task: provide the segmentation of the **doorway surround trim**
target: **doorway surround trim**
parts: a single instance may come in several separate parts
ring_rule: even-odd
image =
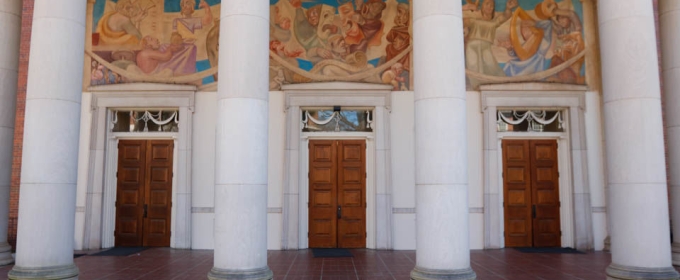
[[[301,249],[308,248],[308,199],[309,189],[307,177],[309,171],[308,146],[309,139],[366,139],[366,200],[367,205],[366,220],[367,237],[366,244],[367,248],[380,249],[392,249],[392,202],[389,127],[391,104],[391,85],[383,85],[339,82],[315,83],[288,85],[282,87],[285,96],[284,109],[286,114],[285,169],[284,175],[282,249]],[[374,107],[373,132],[302,133],[301,108],[315,106]]]
[[[543,84],[530,83],[526,84],[481,86],[481,110],[484,116],[484,144],[484,209],[485,217],[484,248],[504,248],[503,188],[501,143],[503,139],[556,139],[558,143],[558,166],[560,174],[560,198],[562,206],[560,210],[562,235],[562,246],[588,250],[592,245],[592,227],[588,176],[586,139],[584,118],[586,86]],[[561,108],[565,113],[565,132],[556,133],[504,132],[497,132],[496,113],[499,108],[505,109],[520,108]]]
[[[117,154],[117,144],[120,139],[168,139],[174,141],[173,182],[171,220],[171,248],[191,249],[191,175],[192,133],[195,86],[155,84],[123,84],[92,87],[88,90],[92,93],[89,142],[87,164],[87,178],[83,249],[110,248],[114,246],[116,182]],[[177,108],[179,112],[179,131],[174,133],[160,133],[156,132],[142,133],[114,133],[110,131],[109,116],[110,108],[138,108],[142,109],[165,108]]]

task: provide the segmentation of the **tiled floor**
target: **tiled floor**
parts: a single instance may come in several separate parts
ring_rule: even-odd
[[[381,251],[360,249],[352,251],[354,258],[314,258],[310,250],[290,251],[269,251],[268,256],[268,264],[274,273],[275,279],[409,279],[409,274],[415,263],[415,251]],[[480,280],[491,279],[596,279],[600,280],[605,279],[604,271],[611,261],[610,254],[600,252],[581,254],[552,254],[522,253],[513,249],[471,251],[472,267]],[[138,254],[125,257],[95,256],[84,256],[76,258],[75,262],[80,270],[80,280],[97,279],[152,279],[156,280],[169,279],[207,279],[207,275],[213,264],[213,251],[205,250],[175,250],[166,248],[148,249]],[[6,275],[12,266],[0,266],[0,275]]]

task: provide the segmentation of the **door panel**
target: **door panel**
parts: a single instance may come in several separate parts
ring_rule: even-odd
[[[504,140],[502,144],[503,152],[505,233],[506,247],[561,247],[559,187],[558,185],[557,146],[556,140]]]
[[[365,167],[365,141],[361,140],[348,140],[339,142],[340,157],[338,159],[339,164],[338,175],[338,202],[341,209],[341,217],[338,221],[338,248],[366,248],[366,199],[365,180],[366,176]]]
[[[311,141],[309,146],[310,152],[309,191],[310,189],[309,202],[309,248],[332,248],[336,247],[337,241],[337,203],[335,198],[335,194],[337,190],[337,164],[335,160],[337,154],[335,141],[328,140],[324,141]]]
[[[116,206],[116,217],[115,246],[142,246],[143,228],[143,213],[145,180],[146,142],[143,140],[126,140],[120,142],[118,146],[118,162]]]
[[[505,213],[505,231],[506,247],[529,247],[532,243],[531,199],[530,164],[529,145],[528,141],[522,140],[503,140],[503,165]]]
[[[144,226],[144,246],[170,246],[170,228],[172,188],[172,180],[173,150],[174,148],[173,141],[161,140],[148,140],[149,155],[147,164],[149,172],[145,202],[148,206],[147,215]]]
[[[170,227],[172,188],[173,140],[120,140],[119,145],[119,155],[117,181],[115,246],[170,246]]]
[[[366,240],[366,228],[365,151],[365,140],[348,140],[344,141],[330,140],[314,140],[309,143],[310,164],[309,183],[310,188],[309,201],[309,248],[365,248]]]
[[[557,150],[557,144],[555,140],[534,140],[530,142],[531,150],[531,157],[533,169],[532,178],[533,199],[536,211],[533,230],[535,247],[561,247],[560,218],[560,209],[558,181]]]

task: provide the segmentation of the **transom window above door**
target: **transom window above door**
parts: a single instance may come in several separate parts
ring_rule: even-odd
[[[497,132],[564,132],[563,112],[559,110],[525,110],[499,109],[497,112]]]
[[[372,132],[373,113],[372,108],[352,108],[330,107],[320,108],[304,108],[301,110],[302,114],[301,119],[303,132]]]
[[[176,109],[168,109],[164,110],[111,110],[111,132],[178,132],[179,116],[179,111]]]

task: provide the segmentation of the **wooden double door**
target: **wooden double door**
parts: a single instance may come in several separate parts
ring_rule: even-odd
[[[505,242],[506,247],[561,247],[559,180],[557,149],[557,140],[503,140],[502,144],[503,158],[503,166]]]
[[[115,246],[144,246],[165,247],[170,246],[171,224],[173,161],[173,153],[174,145],[172,140],[120,140],[118,147],[118,159],[116,209]]]
[[[309,144],[309,228],[308,236],[310,248],[366,248],[366,144],[364,140],[311,140]]]

